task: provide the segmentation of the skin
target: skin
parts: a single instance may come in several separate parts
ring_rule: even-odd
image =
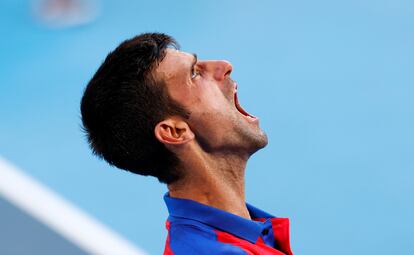
[[[234,214],[245,218],[251,219],[245,204],[245,187],[244,174],[247,161],[252,154],[267,145],[267,135],[260,129],[258,117],[248,117],[240,112],[235,105],[235,94],[237,85],[231,78],[232,66],[229,62],[220,60],[196,61],[195,55],[173,49],[167,49],[165,58],[161,61],[155,71],[155,75],[158,79],[162,79],[166,85],[170,97],[181,104],[190,114],[189,120],[179,116],[172,116],[157,124],[154,131],[156,138],[162,143],[180,159],[180,169],[185,173],[184,178],[168,186],[170,197],[190,199]]]

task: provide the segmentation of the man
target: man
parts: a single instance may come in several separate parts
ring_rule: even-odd
[[[164,196],[170,215],[167,221],[168,234],[164,254],[186,255],[197,254],[263,254],[291,255],[288,219],[274,217],[250,205],[245,202],[244,174],[247,161],[252,154],[267,145],[267,137],[259,126],[259,120],[245,111],[237,101],[237,84],[231,79],[232,65],[226,61],[199,61],[196,55],[180,51],[173,38],[165,34],[149,33],[140,35],[122,43],[110,53],[87,86],[81,102],[82,120],[93,152],[114,166],[139,174],[155,176],[163,183],[167,184],[169,192]]]

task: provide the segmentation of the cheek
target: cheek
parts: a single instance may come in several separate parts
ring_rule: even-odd
[[[181,85],[178,85],[169,87],[169,94],[172,99],[180,104],[185,107],[191,106],[193,97],[192,94],[191,89],[190,91],[189,87],[185,84]]]
[[[212,142],[217,141],[222,141],[227,136],[229,136],[234,128],[235,118],[232,114],[227,111],[214,111],[206,112],[208,111],[200,113],[192,113],[190,116],[190,125],[197,137],[198,137],[204,140],[208,140]]]
[[[220,90],[211,90],[201,94],[198,98],[198,102],[203,112],[218,114],[223,113],[224,115],[229,114],[231,103],[230,99],[226,98]]]

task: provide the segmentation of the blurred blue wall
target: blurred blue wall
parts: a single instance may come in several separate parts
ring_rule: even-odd
[[[203,59],[227,59],[234,65],[233,76],[239,85],[239,97],[245,109],[261,118],[261,126],[268,133],[270,144],[249,161],[247,173],[247,198],[249,202],[276,215],[290,217],[292,244],[295,254],[343,255],[348,254],[413,254],[414,176],[414,3],[408,0],[288,1],[110,1],[101,1],[101,14],[92,24],[66,29],[50,29],[35,21],[30,13],[31,1],[1,0],[0,5],[0,53],[0,154],[77,205],[152,254],[162,254],[166,235],[164,223],[168,214],[161,198],[166,188],[153,179],[138,176],[111,168],[91,155],[80,128],[79,102],[83,89],[108,52],[123,40],[141,32],[158,31],[174,35],[185,51],[195,52]]]

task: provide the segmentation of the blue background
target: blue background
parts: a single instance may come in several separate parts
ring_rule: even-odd
[[[35,22],[30,13],[31,1],[1,0],[0,5],[0,154],[77,205],[152,254],[162,254],[166,235],[164,223],[168,214],[161,198],[167,189],[152,178],[145,178],[111,168],[91,155],[80,128],[79,102],[83,89],[106,55],[122,41],[141,32],[158,31],[173,35],[186,51],[197,53],[201,59],[226,59],[233,63],[233,76],[239,85],[239,99],[246,110],[260,117],[262,127],[269,136],[269,145],[252,157],[248,164],[246,189],[248,201],[265,210],[291,219],[291,238],[295,254],[378,254],[413,254],[414,173],[414,2],[406,0],[288,1],[107,1],[101,1],[102,13],[92,24],[62,30],[48,29]]]

